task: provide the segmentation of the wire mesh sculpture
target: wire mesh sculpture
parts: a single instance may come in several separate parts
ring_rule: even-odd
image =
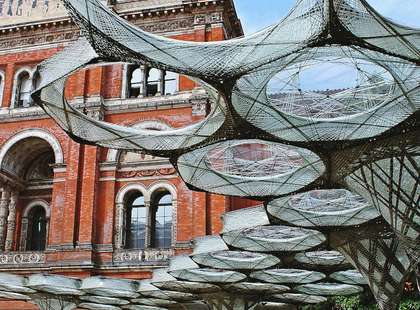
[[[136,28],[114,14],[98,0],[64,0],[65,5],[85,36],[38,67],[43,82],[32,98],[75,140],[104,147],[139,151],[169,158],[190,188],[214,193],[261,199],[266,205],[225,214],[223,234],[198,240],[192,255],[172,258],[168,271],[156,271],[153,279],[127,283],[116,288],[112,279],[87,278],[76,290],[89,296],[74,298],[85,301],[78,306],[91,309],[111,309],[104,306],[128,309],[199,308],[236,309],[280,309],[288,304],[320,303],[327,299],[322,296],[357,294],[367,282],[381,309],[397,309],[404,282],[419,264],[420,242],[420,117],[420,30],[399,25],[381,16],[364,0],[299,0],[287,16],[278,23],[248,37],[221,42],[203,43],[177,41],[150,34]],[[88,65],[120,61],[138,63],[187,75],[204,86],[212,98],[212,110],[204,120],[184,128],[160,132],[129,128],[89,118],[67,102],[64,95],[65,81],[70,74]],[[314,91],[304,81],[313,69],[326,64],[353,70],[355,81],[343,88]],[[10,292],[32,294],[25,289],[46,291],[45,287],[22,283],[7,287]],[[202,300],[191,302],[190,297]],[[123,300],[107,300],[103,297]]]

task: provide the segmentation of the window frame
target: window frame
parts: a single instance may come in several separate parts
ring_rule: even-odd
[[[26,206],[22,215],[21,222],[20,237],[19,250],[23,252],[30,252],[34,250],[28,250],[29,236],[31,228],[30,217],[34,209],[40,207],[44,209],[45,215],[45,245],[44,250],[41,250],[41,252],[46,250],[48,246],[49,240],[49,234],[50,218],[51,214],[49,205],[46,201],[37,199],[33,201]]]
[[[149,233],[150,239],[149,248],[161,248],[165,249],[167,248],[171,248],[172,244],[173,226],[173,199],[172,195],[167,189],[159,191],[155,191],[152,196],[151,201],[149,212],[150,224]],[[169,245],[158,246],[157,220],[157,215],[159,207],[165,207],[163,208],[169,207],[171,210],[170,216],[171,220],[171,224],[170,235],[171,235]],[[161,200],[166,196],[170,196],[170,202],[165,203],[161,203]],[[165,224],[166,224],[165,220],[166,216],[163,216],[164,221],[163,235],[165,235]],[[167,238],[163,237],[163,241]]]
[[[140,250],[144,250],[147,246],[147,238],[148,216],[148,210],[146,206],[145,200],[145,196],[140,192],[133,192],[130,196],[125,203],[125,207],[123,227],[122,226],[123,232],[123,247],[126,249],[135,250],[133,249]],[[132,213],[134,205],[133,204],[138,198],[143,197],[143,205],[136,206],[136,208],[144,208],[144,215],[145,223],[144,234],[143,247],[129,246],[132,240],[132,231],[133,233],[132,226],[133,226],[132,219]]]
[[[165,96],[174,95],[179,93],[179,74],[171,71],[162,70],[144,65],[130,64],[125,64],[123,70],[124,77],[123,84],[123,92],[121,97],[127,99],[161,96]],[[133,73],[140,68],[142,77],[140,81],[141,85],[140,87],[132,87],[132,82]],[[172,93],[167,93],[166,86],[174,82],[176,86]],[[151,75],[151,71],[158,75],[157,80],[150,81]],[[132,89],[139,89],[139,94],[136,96],[132,96]],[[156,87],[156,91],[151,92],[149,89],[151,86]],[[168,72],[169,74],[169,78],[167,78]],[[153,70],[157,70],[156,72]]]
[[[30,252],[41,252],[46,250],[47,240],[47,230],[48,222],[45,210],[41,205],[35,205],[29,213],[28,219],[27,242],[25,251]],[[34,235],[35,229],[35,224],[39,225],[38,234],[36,240]],[[36,218],[37,222],[34,222]]]
[[[151,185],[147,188],[144,185],[137,183],[128,184],[119,190],[116,196],[115,205],[114,239],[114,249],[118,251],[124,251],[139,250],[137,251],[160,249],[171,249],[176,244],[177,236],[176,226],[177,218],[177,191],[175,186],[171,183],[165,183],[158,182]],[[157,192],[169,194],[171,198],[171,230],[170,243],[167,247],[161,248],[152,247],[151,232],[151,220],[152,216],[151,197],[156,197]],[[128,246],[126,232],[129,224],[130,225],[128,213],[132,211],[129,209],[130,198],[135,197],[143,196],[146,209],[147,222],[145,235],[146,241],[144,249],[131,248]]]
[[[13,85],[12,90],[12,96],[10,108],[17,109],[34,107],[34,104],[31,97],[30,98],[30,93],[35,90],[36,84],[41,84],[41,78],[35,68],[26,67],[22,67],[14,73]],[[18,101],[20,97],[20,91],[21,87],[20,78],[21,74],[25,74],[26,72],[29,76],[28,82],[29,86],[29,97],[27,105],[24,104],[19,106]],[[36,83],[36,80],[34,80],[34,77],[40,81]]]

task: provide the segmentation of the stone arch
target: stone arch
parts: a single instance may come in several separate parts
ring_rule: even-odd
[[[141,121],[131,126],[132,128],[141,129],[153,129],[162,131],[167,130],[174,129],[166,123],[160,120],[144,120],[146,121]],[[107,158],[106,161],[109,162],[117,162],[120,154],[122,150],[113,149],[109,149],[107,154]]]
[[[22,217],[28,217],[29,213],[33,207],[40,206],[44,208],[45,210],[46,218],[49,219],[51,215],[50,205],[44,200],[40,199],[39,199],[32,201],[26,205],[22,214]]]
[[[14,145],[23,140],[27,138],[39,138],[46,141],[51,147],[54,153],[55,159],[56,164],[64,164],[64,157],[62,149],[60,144],[57,138],[53,134],[43,129],[39,129],[33,128],[22,131],[18,133],[13,136],[2,145],[0,149],[0,168],[3,165],[4,159],[8,152]]]
[[[160,189],[164,189],[168,191],[172,196],[172,200],[176,200],[177,198],[177,190],[175,186],[171,183],[170,182],[166,182],[158,181],[159,182],[152,183],[148,188],[149,196],[152,197],[153,193]]]
[[[120,189],[116,196],[115,200],[116,204],[124,204],[125,200],[126,197],[128,193],[136,191],[141,193],[145,197],[145,201],[149,199],[149,193],[146,188],[142,185],[137,183],[134,183],[126,185]]]
[[[21,68],[20,68],[15,72],[13,80],[12,95],[10,106],[10,108],[14,108],[15,106],[16,100],[16,96],[18,84],[18,79],[20,75],[24,72],[27,72],[29,75],[30,86],[32,83],[33,76],[36,70],[35,68],[31,68],[31,67],[26,66]]]

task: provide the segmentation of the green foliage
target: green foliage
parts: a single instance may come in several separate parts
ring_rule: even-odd
[[[420,299],[416,298],[418,299],[404,299],[400,304],[399,310],[420,310]]]
[[[299,310],[379,310],[379,308],[374,301],[372,296],[366,295],[357,295],[355,296],[339,296],[331,298],[325,303],[317,305],[308,305],[299,307]],[[400,305],[399,310],[420,310],[420,299],[415,297],[413,298],[406,298],[401,301]]]

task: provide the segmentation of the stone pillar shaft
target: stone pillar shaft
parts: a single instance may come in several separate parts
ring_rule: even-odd
[[[13,241],[15,233],[16,221],[16,207],[18,195],[15,191],[11,196],[10,201],[8,208],[9,214],[8,213],[7,224],[7,231],[6,236],[5,251],[12,251],[13,249]]]
[[[143,75],[142,79],[142,83],[143,83],[141,91],[139,95],[139,97],[146,97],[147,95],[147,84],[149,72],[149,68],[145,65],[140,66]]]
[[[150,248],[153,242],[152,237],[153,239],[153,233],[151,230],[152,226],[153,228],[151,209],[151,205],[150,201],[145,201],[144,204],[145,204],[146,212],[146,222],[145,241],[145,248]]]
[[[8,189],[7,188],[3,188],[1,193],[0,206],[0,250],[3,251],[5,247],[4,240],[5,242],[5,234],[7,226],[8,207],[10,199],[9,200],[10,194],[10,193]]]
[[[114,237],[114,244],[116,249],[122,249],[124,245],[124,204],[120,203],[117,203],[116,206],[115,226]]]

